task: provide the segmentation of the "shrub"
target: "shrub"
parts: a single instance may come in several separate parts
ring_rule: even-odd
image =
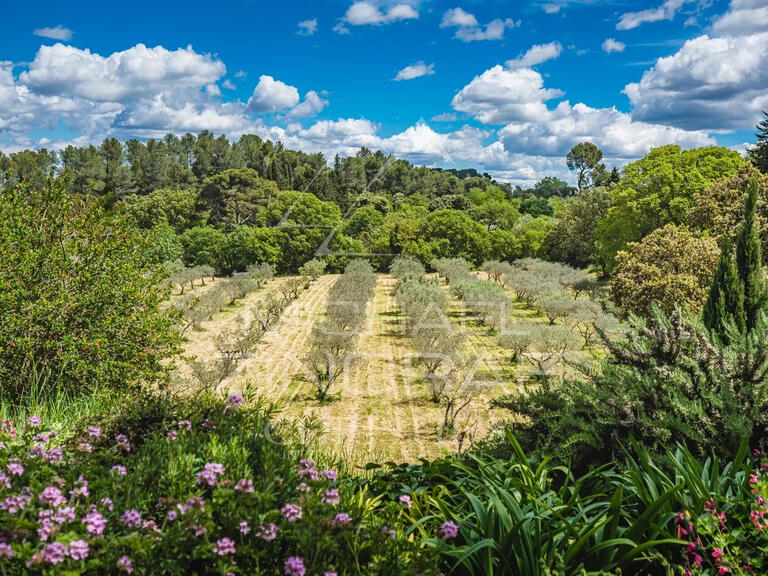
[[[144,255],[150,241],[132,227],[120,213],[106,210],[93,198],[66,193],[64,180],[50,182],[40,192],[22,187],[7,187],[0,197],[0,316],[0,384],[4,393],[21,393],[36,374],[45,376],[60,387],[81,390],[97,387],[125,388],[162,380],[169,369],[165,360],[179,350],[180,338],[176,330],[176,312],[161,305],[168,295],[164,269],[147,264]]]
[[[395,278],[400,279],[410,275],[420,276],[425,274],[425,269],[422,263],[413,256],[406,255],[404,256],[397,256],[390,265],[389,271]]]
[[[315,258],[299,267],[299,272],[301,275],[310,277],[312,281],[316,280],[326,271],[326,262]]]
[[[711,339],[704,324],[677,311],[668,317],[658,308],[647,322],[633,317],[625,337],[603,336],[602,341],[608,352],[595,374],[585,378],[570,378],[533,387],[523,394],[505,397],[499,404],[522,417],[509,425],[523,439],[531,439],[544,450],[553,451],[565,457],[578,456],[580,463],[602,462],[607,454],[618,454],[632,437],[658,453],[672,442],[680,442],[696,454],[717,453],[728,458],[734,455],[745,437],[752,437],[757,444],[768,438],[768,343],[763,335],[768,327],[764,313],[760,317],[758,330],[744,334],[733,328],[727,345]]]
[[[246,269],[246,274],[255,284],[257,288],[261,288],[268,282],[274,278],[275,272],[274,266],[272,264],[265,262],[248,265]]]
[[[367,497],[364,492],[350,487],[330,468],[324,470],[309,459],[294,427],[272,423],[276,412],[247,395],[231,395],[226,401],[206,395],[188,400],[142,396],[128,402],[102,422],[94,421],[67,445],[57,445],[58,438],[33,417],[15,431],[9,422],[0,423],[0,439],[6,447],[0,452],[0,571],[7,574],[202,574],[245,574],[284,575],[286,565],[303,566],[310,576],[331,572],[342,574],[436,574],[435,555],[409,538],[401,519],[401,505]]]
[[[616,256],[616,268],[612,284],[612,293],[616,302],[624,311],[646,316],[651,313],[651,306],[654,302],[669,314],[676,305],[697,312],[704,305],[720,252],[714,239],[706,237],[698,238],[683,226],[668,224],[645,237],[642,241],[629,243],[626,251],[620,251]]]

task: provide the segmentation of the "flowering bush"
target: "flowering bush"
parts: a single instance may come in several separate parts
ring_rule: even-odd
[[[756,449],[753,456],[754,469],[736,489],[711,496],[706,502],[702,513],[695,515],[686,510],[680,511],[675,519],[679,538],[687,542],[683,560],[686,575],[701,574],[764,574],[768,568],[768,486],[768,460]]]
[[[402,524],[402,506],[340,483],[336,472],[301,456],[302,445],[292,442],[291,429],[271,427],[272,409],[236,395],[224,399],[177,401],[166,410],[147,408],[151,415],[141,422],[139,407],[127,406],[117,418],[90,424],[74,438],[60,444],[58,434],[37,417],[22,423],[0,422],[0,574],[273,574],[303,576],[338,574],[436,574],[434,554],[407,536]]]

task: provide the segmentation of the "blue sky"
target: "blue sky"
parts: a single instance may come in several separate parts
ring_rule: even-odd
[[[567,176],[563,152],[578,141],[590,139],[603,148],[610,164],[620,165],[645,153],[650,147],[670,143],[693,146],[717,143],[741,149],[753,140],[752,128],[768,105],[768,11],[767,0],[651,0],[647,1],[565,0],[524,1],[336,0],[273,2],[264,0],[174,3],[141,1],[125,5],[78,1],[12,4],[5,12],[5,32],[0,41],[0,149],[11,151],[24,147],[50,147],[97,142],[107,136],[148,138],[171,132],[210,130],[233,137],[248,131],[309,151],[349,154],[361,145],[382,149],[419,163],[443,166],[474,166],[516,183],[529,183],[548,173]]]

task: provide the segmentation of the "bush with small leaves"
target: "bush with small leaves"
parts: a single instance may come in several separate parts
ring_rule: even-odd
[[[393,260],[389,268],[390,274],[394,276],[395,278],[400,279],[410,275],[421,276],[425,274],[425,269],[423,264],[415,257],[408,255],[400,255]]]
[[[317,258],[314,258],[301,266],[298,271],[300,275],[308,277],[313,281],[317,280],[325,271],[327,266],[327,263]]]
[[[504,278],[508,273],[512,271],[512,265],[507,262],[502,262],[495,260],[483,262],[481,270],[487,273],[490,280],[499,283],[503,283]]]
[[[514,350],[513,359],[523,358],[533,366],[537,376],[547,377],[553,366],[568,356],[569,353],[582,347],[582,339],[578,334],[561,324],[550,325],[539,322],[529,321],[518,323],[514,328],[502,334],[498,340],[499,345]]]
[[[247,266],[246,271],[247,277],[255,283],[256,288],[260,288],[274,278],[275,274],[275,269],[273,265],[266,262],[258,263]]]

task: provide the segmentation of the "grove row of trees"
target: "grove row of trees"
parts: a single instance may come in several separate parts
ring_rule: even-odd
[[[367,317],[367,308],[369,300],[373,297],[376,284],[376,275],[368,260],[352,260],[345,268],[344,272],[330,289],[327,301],[325,319],[317,322],[313,326],[309,341],[309,348],[304,359],[307,366],[313,374],[317,397],[321,402],[327,398],[332,387],[356,359],[355,351],[358,335],[364,328]]]
[[[194,378],[195,389],[212,390],[237,369],[238,364],[250,354],[266,332],[272,328],[281,317],[284,311],[312,282],[313,276],[308,274],[297,277],[280,278],[271,284],[266,294],[254,305],[249,307],[236,316],[233,326],[228,326],[218,330],[213,339],[218,355],[215,359],[209,361],[195,358],[186,360]],[[274,276],[274,268],[266,262],[250,266],[246,273],[221,281],[198,297],[190,294],[176,302],[176,306],[181,310],[185,323],[183,331],[190,327],[200,330],[202,321],[212,320],[214,315],[225,308],[230,307],[253,291],[263,289]]]
[[[406,256],[395,258],[389,271],[398,279],[394,291],[403,320],[403,326],[416,352],[416,362],[425,369],[422,378],[428,383],[432,401],[442,406],[444,410],[443,422],[440,428],[441,435],[452,435],[458,438],[460,447],[467,430],[472,427],[469,419],[461,425],[458,417],[465,412],[479,391],[479,385],[475,377],[476,359],[462,352],[463,333],[454,327],[449,317],[450,298],[437,279],[426,275],[423,265],[412,257]]]

